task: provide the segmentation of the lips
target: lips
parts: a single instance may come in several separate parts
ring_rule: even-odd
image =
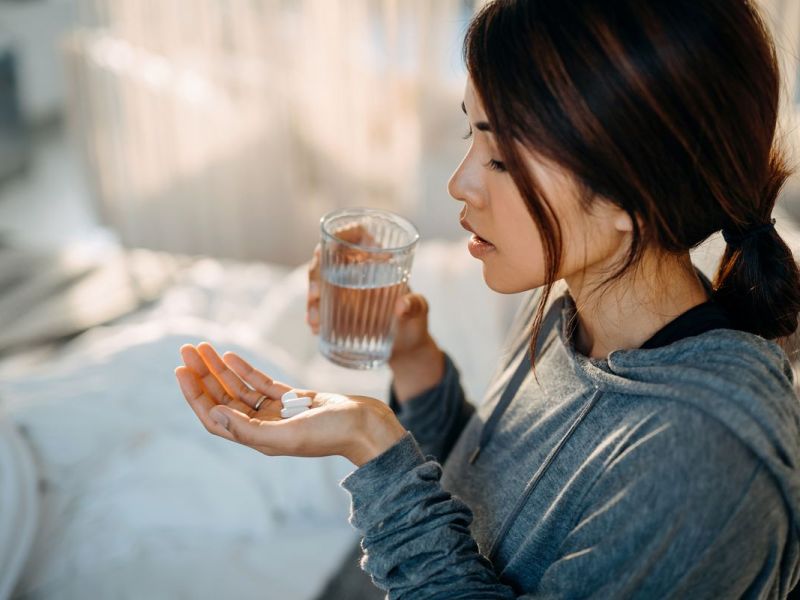
[[[482,241],[486,242],[491,244],[491,241],[488,240],[479,235],[465,219],[461,218],[460,221],[461,226],[466,230],[471,232]]]

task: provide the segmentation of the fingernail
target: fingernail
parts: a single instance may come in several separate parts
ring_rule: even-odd
[[[210,413],[212,419],[217,423],[222,426],[226,429],[228,429],[228,425],[229,421],[227,416],[221,411],[214,411]]]
[[[317,320],[319,316],[319,313],[317,307],[311,307],[309,311],[309,318],[312,320]]]
[[[411,309],[411,302],[409,298],[404,298],[403,300],[404,310],[406,310],[406,311]]]
[[[314,281],[310,283],[309,288],[310,293],[315,294],[319,293],[319,283],[315,281]]]

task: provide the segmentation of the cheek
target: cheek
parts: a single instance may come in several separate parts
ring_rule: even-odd
[[[484,261],[484,275],[487,283],[493,290],[503,293],[515,293],[541,286],[544,282],[544,257],[541,239],[537,228],[526,209],[522,206],[522,210],[510,211],[502,216],[502,238],[497,240],[498,252]]]
[[[517,244],[502,254],[498,253],[493,262],[487,260],[484,264],[484,278],[488,286],[495,291],[506,294],[514,294],[539,287],[544,284],[545,280],[544,256],[540,245],[532,243]]]
[[[507,241],[509,254],[518,267],[527,271],[533,269],[538,272],[543,270],[544,253],[540,234],[535,224],[530,216],[526,214],[523,218],[517,219],[509,229],[511,233]]]

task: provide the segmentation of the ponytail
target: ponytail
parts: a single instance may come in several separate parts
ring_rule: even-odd
[[[783,338],[795,332],[800,312],[800,272],[790,249],[775,229],[773,219],[769,222],[736,228],[732,226],[724,229],[722,233],[727,245],[714,280],[715,298],[729,313],[736,327],[759,335],[768,339]],[[770,163],[771,175],[764,191],[761,203],[771,211],[781,187],[790,173],[780,161]]]

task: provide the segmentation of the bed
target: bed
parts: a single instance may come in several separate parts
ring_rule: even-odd
[[[110,237],[99,234],[78,245],[52,252],[0,249],[0,598],[273,598],[300,600],[315,598],[357,540],[347,521],[348,499],[338,483],[353,467],[342,458],[306,459],[267,456],[207,434],[184,401],[173,376],[180,345],[208,340],[221,350],[234,350],[274,377],[299,387],[387,398],[390,370],[352,371],[331,364],[317,352],[317,339],[305,324],[306,264],[293,268],[275,264],[212,259],[121,248]],[[431,333],[457,363],[468,398],[478,403],[494,371],[507,328],[522,296],[494,294],[483,282],[480,263],[467,254],[464,241],[421,241],[409,285],[429,298]],[[722,248],[718,235],[693,252],[696,265],[710,275]],[[778,229],[796,252],[800,247],[800,237],[790,218],[776,210]]]

